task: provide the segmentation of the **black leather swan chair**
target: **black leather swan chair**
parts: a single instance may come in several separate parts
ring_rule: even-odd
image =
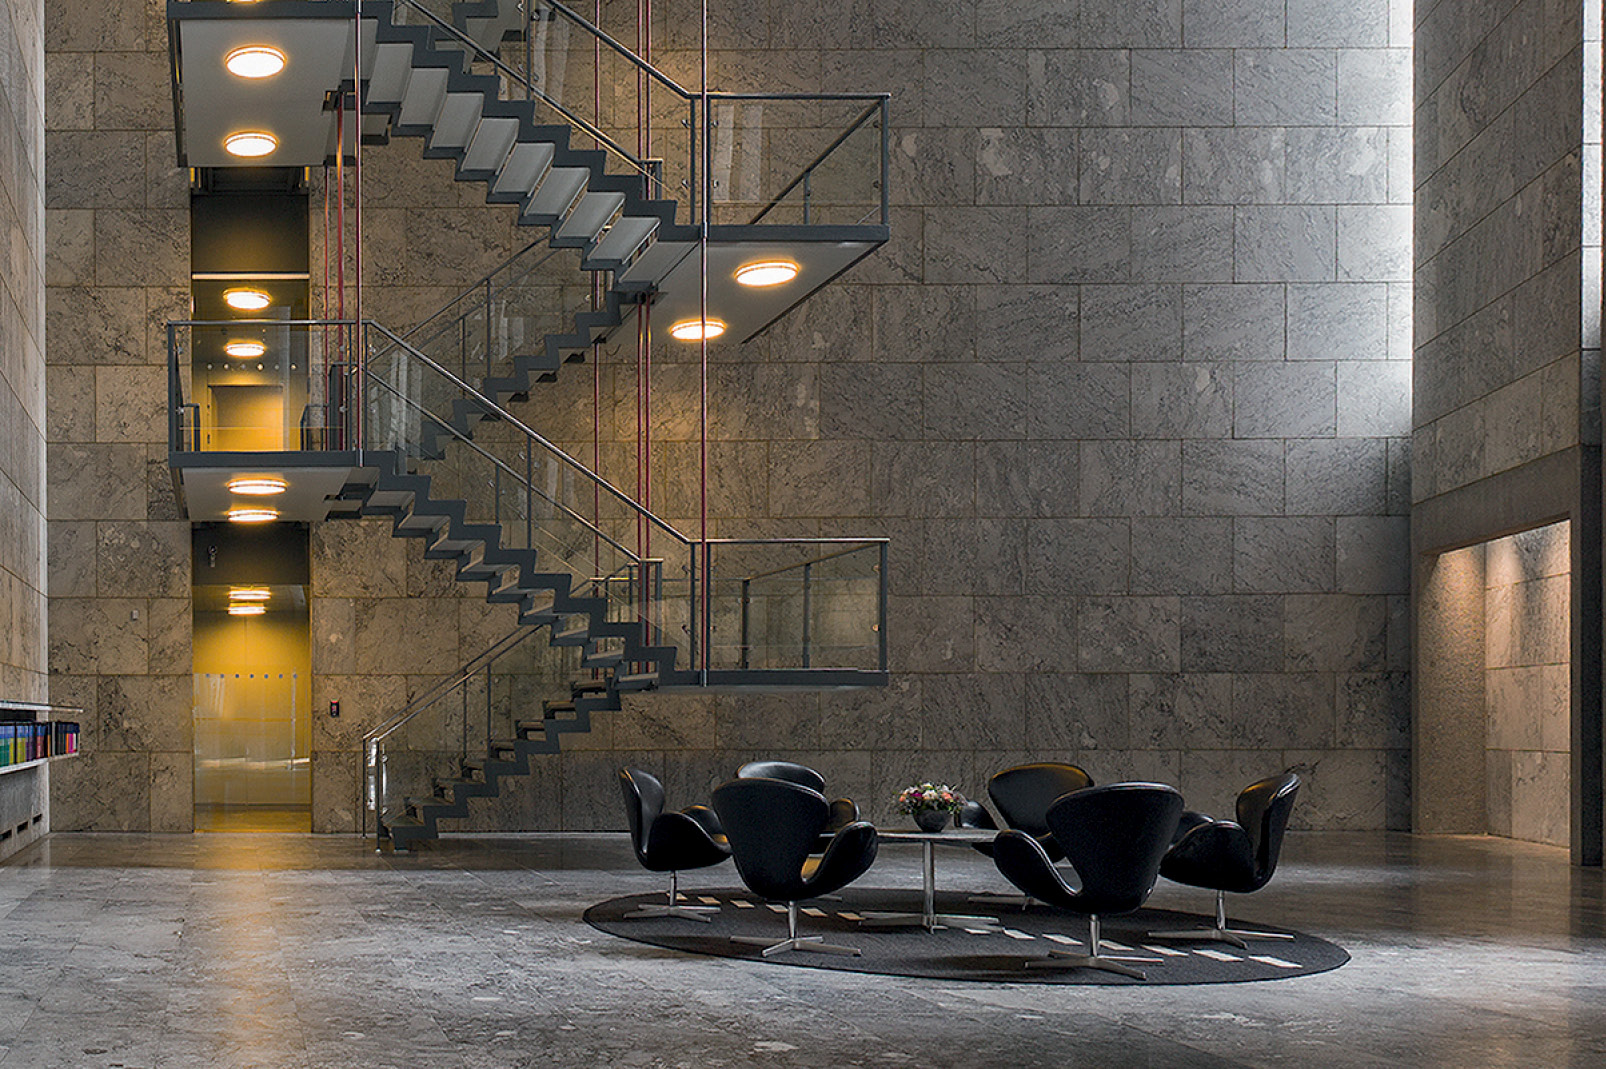
[[[668,904],[661,906],[643,906],[626,915],[626,919],[665,917],[709,921],[719,907],[681,905],[678,900],[678,871],[710,866],[721,862],[730,856],[730,849],[716,813],[707,806],[694,805],[678,812],[664,812],[664,790],[656,778],[640,769],[620,769],[619,779],[627,814],[633,847],[640,863],[651,872],[669,871]]]
[[[988,794],[1007,827],[1024,832],[1038,839],[1050,856],[1056,860],[1063,856],[1053,841],[1046,818],[1048,808],[1064,795],[1093,786],[1095,781],[1082,769],[1072,764],[1041,762],[1012,767],[995,774],[988,782]],[[988,811],[977,802],[966,802],[956,822],[961,827],[995,829],[999,826]],[[992,855],[992,843],[976,844],[976,850]]]
[[[1147,783],[1119,783],[1080,790],[1062,797],[1047,809],[1047,822],[1054,839],[1073,868],[1078,886],[1068,883],[1038,839],[1020,830],[1002,831],[995,841],[994,861],[1005,877],[1033,898],[1089,918],[1089,953],[1082,954],[1054,948],[1047,959],[1028,959],[1027,967],[1051,966],[1099,969],[1142,980],[1146,975],[1125,962],[1156,962],[1160,959],[1102,954],[1100,917],[1135,911],[1143,905],[1157,880],[1159,868],[1183,812],[1183,797],[1172,787]]]
[[[772,945],[767,938],[733,937],[733,942],[762,946],[764,958],[794,950],[859,956],[858,949],[824,943],[821,937],[798,936],[798,901],[823,896],[852,882],[868,870],[876,857],[878,842],[875,828],[867,822],[854,822],[833,835],[821,856],[810,856],[831,812],[824,795],[808,787],[774,778],[736,778],[715,789],[712,803],[727,833],[736,867],[745,884],[760,898],[787,903],[788,938]]]
[[[1080,767],[1066,763],[1040,762],[1007,768],[990,778],[987,793],[1008,827],[1026,832],[1038,840],[1053,861],[1064,857],[1048,829],[1045,813],[1052,803],[1066,794],[1093,786],[1094,780]],[[979,802],[967,801],[955,817],[957,827],[992,830],[1000,826]],[[1017,905],[1024,910],[1030,903],[1030,895],[1020,900],[995,894],[971,895],[971,902],[995,905]],[[993,843],[974,843],[975,850],[993,857]]]
[[[781,760],[761,760],[746,763],[739,768],[736,774],[738,779],[757,778],[778,779],[807,787],[824,795],[826,779],[819,772],[805,765]],[[850,799],[843,797],[830,801],[830,817],[822,837],[826,838],[859,819],[858,806]],[[824,849],[823,841],[817,848]]]
[[[1176,883],[1216,890],[1215,928],[1172,933],[1150,933],[1153,939],[1210,940],[1246,948],[1245,939],[1293,939],[1289,934],[1233,929],[1226,922],[1225,893],[1252,893],[1267,885],[1275,871],[1285,830],[1301,783],[1296,773],[1288,772],[1255,782],[1239,793],[1236,803],[1236,821],[1214,820],[1201,813],[1185,812],[1175,841],[1162,861],[1160,874]]]

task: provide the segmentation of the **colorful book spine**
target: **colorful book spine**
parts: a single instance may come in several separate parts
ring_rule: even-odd
[[[0,721],[0,768],[53,757],[70,755],[78,752],[80,728],[79,723],[66,721],[38,722]]]

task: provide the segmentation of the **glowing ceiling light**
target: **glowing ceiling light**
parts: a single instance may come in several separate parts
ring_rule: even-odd
[[[278,477],[268,476],[253,476],[232,479],[227,484],[228,489],[233,493],[251,496],[267,496],[283,493],[287,488],[287,480]]]
[[[264,602],[271,599],[271,591],[267,588],[231,588],[229,595],[230,601],[247,602]]]
[[[229,135],[224,141],[224,148],[233,155],[246,158],[262,157],[272,153],[278,146],[278,139],[270,133],[259,131],[242,131]]]
[[[278,510],[270,508],[252,506],[250,507],[237,507],[229,509],[226,515],[230,522],[239,523],[262,523],[274,521],[279,517]]]
[[[224,350],[228,355],[239,358],[253,358],[262,356],[266,350],[265,344],[261,341],[242,339],[228,342],[224,346]]]
[[[264,291],[243,287],[226,290],[223,295],[224,302],[232,308],[241,311],[258,311],[267,308],[271,302],[270,295]]]
[[[286,64],[286,56],[281,50],[265,45],[252,45],[237,48],[228,53],[224,62],[226,68],[233,74],[242,78],[257,79],[271,77],[281,72]]]
[[[240,603],[228,605],[227,613],[232,616],[257,616],[265,614],[267,608],[259,603]]]
[[[769,260],[745,264],[736,271],[735,278],[740,284],[752,287],[766,287],[780,285],[790,281],[798,275],[800,268],[798,264],[789,260]]]
[[[726,331],[726,324],[720,320],[711,318],[705,321],[693,319],[675,323],[670,328],[670,334],[678,340],[689,341],[718,338]]]

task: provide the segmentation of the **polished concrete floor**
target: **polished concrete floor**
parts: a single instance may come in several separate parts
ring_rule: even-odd
[[[357,838],[215,833],[205,836],[53,835],[0,867],[0,1068],[334,1067],[847,1066],[990,1067],[1038,1066],[1447,1066],[1606,1066],[1606,891],[1601,872],[1570,869],[1561,851],[1485,839],[1343,834],[1290,836],[1275,883],[1236,904],[1235,916],[1305,929],[1346,945],[1355,960],[1335,972],[1268,983],[1154,989],[951,983],[870,976],[677,954],[604,936],[581,922],[584,907],[604,897],[658,887],[658,878],[638,870],[622,836],[546,836],[448,841],[411,855],[379,855]],[[953,850],[937,861],[943,886],[997,890],[998,878],[978,854]],[[916,887],[919,852],[889,845],[866,880]],[[1204,893],[1161,884],[1153,904],[1203,911]],[[735,887],[729,865],[689,875],[687,887]]]

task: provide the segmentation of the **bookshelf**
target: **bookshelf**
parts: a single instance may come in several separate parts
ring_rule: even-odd
[[[78,754],[82,709],[0,699],[0,860],[5,858],[49,833],[49,769],[53,763]]]

